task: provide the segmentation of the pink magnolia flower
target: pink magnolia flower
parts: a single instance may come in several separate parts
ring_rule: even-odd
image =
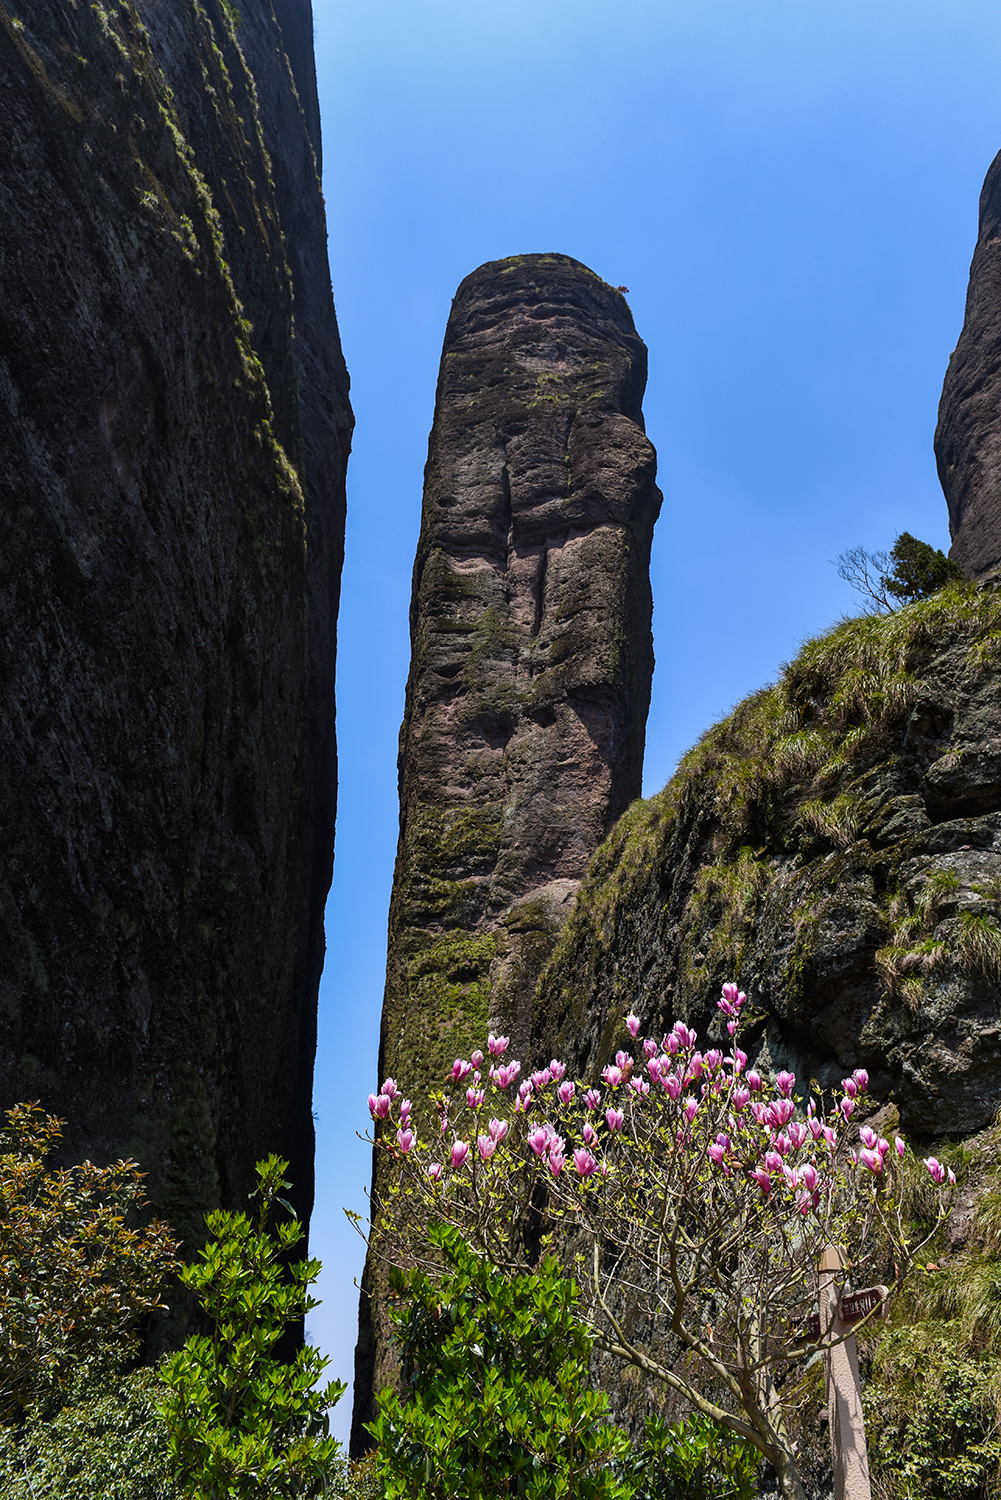
[[[427,1171],[429,1178],[436,1183],[440,1181],[443,1174],[443,1165],[437,1162],[429,1164]]]
[[[750,1174],[760,1187],[763,1195],[767,1196],[771,1191],[772,1183],[768,1172],[761,1168],[756,1168]]]
[[[946,1180],[946,1169],[935,1157],[926,1158],[924,1163],[931,1177],[936,1183],[941,1184]]]
[[[492,1157],[496,1149],[497,1142],[489,1135],[480,1134],[477,1138],[477,1145],[480,1156],[482,1160],[487,1160]]]
[[[509,1046],[510,1039],[506,1037],[498,1037],[491,1033],[488,1037],[488,1050],[491,1055],[495,1057],[502,1056]]]
[[[674,1023],[673,1034],[677,1036],[680,1046],[685,1049],[694,1048],[697,1040],[697,1032],[691,1029],[683,1022],[679,1020]]]
[[[554,1177],[559,1175],[565,1163],[565,1158],[562,1152],[551,1151],[548,1160],[549,1169]]]
[[[784,1126],[792,1119],[795,1107],[791,1099],[781,1098],[771,1102],[767,1109],[766,1120],[778,1129]]]
[[[520,1073],[521,1065],[519,1061],[514,1060],[497,1068],[494,1074],[494,1081],[501,1090],[506,1089]]]
[[[751,1102],[750,1107],[752,1116],[758,1125],[763,1125],[770,1122],[770,1106],[761,1101],[756,1100]]]
[[[823,1124],[821,1130],[825,1142],[832,1151],[836,1143],[836,1131],[830,1126]]]
[[[731,1097],[731,1101],[734,1109],[737,1113],[741,1113],[746,1108],[750,1098],[750,1091],[744,1086],[739,1086],[734,1089]]]
[[[855,1107],[855,1099],[847,1095],[839,1102],[839,1108],[846,1122],[850,1119]]]
[[[823,1122],[814,1115],[811,1115],[807,1122],[811,1135],[815,1141],[820,1139],[823,1133]]]
[[[764,1165],[767,1170],[772,1173],[781,1171],[783,1163],[781,1155],[773,1149],[765,1153],[764,1161]]]
[[[496,1118],[492,1118],[489,1123],[488,1129],[490,1137],[499,1145],[507,1137],[509,1130],[509,1123]]]
[[[663,1045],[666,1052],[673,1056],[679,1052],[681,1044],[676,1034],[672,1032],[669,1036],[664,1039]]]
[[[951,1186],[955,1186],[956,1182],[956,1177],[954,1172],[950,1167],[947,1171],[948,1182]]]
[[[654,1057],[658,1050],[658,1044],[651,1038],[647,1038],[643,1044],[644,1055],[649,1059]]]
[[[790,1191],[794,1192],[798,1189],[800,1180],[799,1174],[797,1170],[783,1163],[782,1171],[786,1184]]]
[[[454,1082],[461,1082],[472,1072],[473,1066],[471,1062],[456,1058],[453,1064],[451,1076]]]
[[[605,1118],[607,1127],[610,1132],[616,1132],[621,1130],[624,1120],[624,1116],[623,1111],[610,1106],[606,1111]]]
[[[631,1054],[621,1049],[617,1051],[615,1060],[616,1064],[624,1073],[632,1068],[633,1060]]]
[[[481,1068],[484,1060],[484,1055],[482,1051],[478,1049],[471,1054],[471,1061],[473,1068],[477,1070]]]
[[[529,1099],[533,1091],[533,1085],[531,1080],[525,1080],[519,1085],[518,1094],[519,1098]]]
[[[611,1087],[617,1087],[622,1080],[622,1071],[620,1067],[609,1064],[604,1069],[602,1075],[604,1081]]]
[[[722,1165],[725,1153],[723,1146],[717,1142],[709,1146],[707,1154],[712,1162],[717,1166]]]
[[[707,1069],[714,1071],[719,1068],[723,1060],[723,1055],[721,1051],[717,1049],[712,1049],[704,1055],[704,1063]]]
[[[409,1152],[414,1142],[414,1133],[412,1129],[408,1128],[400,1128],[397,1132],[397,1144],[401,1152],[405,1154]]]
[[[383,1082],[380,1092],[384,1095],[388,1096],[391,1100],[397,1096],[399,1092],[396,1082],[390,1077]]]
[[[640,1022],[638,1017],[631,1012],[626,1018],[626,1025],[630,1035],[634,1040],[637,1036],[640,1028]]]
[[[650,1080],[656,1083],[661,1081],[661,1063],[658,1057],[654,1056],[649,1059],[647,1066],[647,1070]]]
[[[806,1216],[815,1205],[814,1200],[814,1194],[808,1191],[804,1188],[800,1188],[796,1193],[795,1200],[795,1205],[798,1211],[802,1216]]]
[[[595,1158],[586,1148],[576,1148],[573,1153],[573,1160],[578,1173],[583,1178],[589,1177],[595,1170],[598,1164]]]
[[[730,1038],[734,1037],[737,1029],[737,1024],[735,1020],[730,1020],[727,1024],[727,1031]]]
[[[842,1087],[848,1097],[854,1099],[858,1092],[858,1085],[854,1078],[846,1078],[842,1080]]]
[[[783,1131],[776,1133],[772,1143],[774,1150],[784,1157],[790,1151],[792,1144],[788,1135]]]
[[[457,1170],[461,1168],[465,1162],[470,1150],[469,1144],[464,1141],[458,1140],[453,1143],[451,1150],[451,1164],[453,1169]]]
[[[899,1135],[895,1137],[895,1147],[898,1157],[902,1159],[905,1153],[906,1147],[905,1142]]]
[[[800,1180],[806,1189],[812,1194],[816,1186],[818,1178],[817,1170],[813,1163],[807,1163],[799,1170]]]
[[[540,1157],[547,1151],[549,1139],[548,1127],[540,1125],[535,1127],[527,1136],[528,1143],[533,1152]]]
[[[391,1098],[383,1092],[378,1095],[370,1095],[368,1101],[370,1112],[374,1119],[384,1119],[388,1116],[391,1106]]]
[[[809,1132],[807,1126],[804,1122],[794,1121],[788,1124],[786,1132],[792,1148],[797,1150],[802,1147],[806,1140]]]
[[[590,1088],[585,1095],[585,1105],[588,1110],[594,1110],[600,1106],[600,1091],[594,1088]]]
[[[403,1099],[401,1103],[400,1110],[401,1123],[405,1125],[412,1110],[412,1101],[408,1099]]]
[[[704,1061],[701,1053],[695,1052],[692,1057],[685,1075],[686,1084],[696,1080],[702,1075],[704,1065]]]
[[[474,1110],[478,1109],[482,1105],[485,1095],[485,1090],[468,1087],[466,1093],[467,1105]]]
[[[629,1080],[629,1087],[631,1091],[639,1097],[643,1097],[649,1095],[650,1089],[650,1083],[646,1080],[634,1077]]]
[[[597,1133],[594,1127],[590,1121],[586,1121],[582,1132],[585,1143],[590,1146],[597,1140]]]
[[[776,1086],[781,1096],[786,1100],[791,1100],[793,1089],[795,1085],[795,1074],[784,1070],[779,1072],[776,1079]]]
[[[676,1101],[681,1097],[682,1085],[681,1081],[674,1073],[670,1073],[666,1077],[662,1075],[661,1080],[663,1086],[671,1099]]]
[[[739,1073],[746,1067],[747,1059],[747,1054],[738,1047],[735,1047],[732,1055],[732,1059],[728,1058],[728,1062],[732,1061],[735,1073]]]
[[[690,1125],[698,1112],[699,1104],[693,1097],[689,1096],[685,1101],[683,1109],[684,1117]]]
[[[558,1083],[563,1079],[566,1071],[566,1064],[554,1059],[550,1063],[548,1069],[551,1079]]]
[[[733,982],[725,982],[722,987],[722,998],[732,1005],[738,1001],[738,996],[739,990],[737,984]],[[739,1003],[742,1003],[744,997],[742,995]]]
[[[531,1073],[531,1081],[536,1090],[541,1090],[552,1081],[552,1075],[549,1069],[545,1069]]]
[[[863,1125],[860,1129],[859,1133],[863,1146],[869,1149],[875,1149],[878,1138],[876,1132],[868,1125]]]
[[[863,1147],[859,1154],[859,1158],[863,1166],[875,1174],[881,1173],[883,1169],[883,1159],[877,1150]]]
[[[868,1089],[869,1077],[867,1070],[863,1068],[859,1068],[854,1070],[852,1077],[861,1093],[865,1093]]]
[[[757,1070],[752,1069],[745,1075],[747,1085],[752,1092],[759,1092],[762,1087],[762,1080],[760,1075]]]
[[[558,1098],[563,1105],[567,1105],[572,1101],[575,1090],[575,1084],[568,1080],[560,1083],[558,1090]]]

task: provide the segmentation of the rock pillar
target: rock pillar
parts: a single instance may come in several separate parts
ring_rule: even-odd
[[[596,846],[639,789],[653,663],[648,555],[661,497],[655,483],[655,453],[644,432],[641,407],[647,358],[623,295],[568,256],[531,255],[485,264],[460,285],[446,330],[429,451],[411,607],[412,657],[400,751],[401,829],[389,924],[389,951],[379,1068],[419,1088],[439,1079],[444,1066],[484,1041],[489,1026],[513,1037],[513,1055],[526,1057],[536,982]],[[384,1348],[381,1331],[368,1325],[369,1300],[364,1296],[356,1380],[355,1447],[363,1446],[375,1365],[378,1385]]]
[[[935,450],[940,478],[948,504],[952,546],[950,554],[973,577],[981,576],[1001,561],[1001,152],[989,167],[980,198],[978,239],[971,266],[964,325],[945,378],[935,439]]]

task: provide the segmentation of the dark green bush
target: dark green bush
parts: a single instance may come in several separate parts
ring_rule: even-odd
[[[627,1435],[607,1423],[608,1397],[589,1389],[588,1368],[591,1340],[575,1314],[579,1291],[548,1257],[534,1271],[501,1277],[450,1228],[432,1229],[431,1240],[441,1251],[446,1270],[439,1276],[393,1268],[389,1276],[395,1302],[391,1310],[401,1364],[402,1392],[382,1391],[378,1416],[369,1429],[379,1445],[379,1466],[387,1500],[490,1500],[500,1496],[542,1500],[572,1495],[577,1500],[628,1500],[633,1488],[616,1477],[609,1464],[628,1455]]]

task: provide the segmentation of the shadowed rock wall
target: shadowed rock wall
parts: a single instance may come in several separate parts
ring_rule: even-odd
[[[411,610],[412,658],[400,752],[401,831],[391,909],[380,1068],[419,1087],[485,1039],[488,1024],[510,1035],[522,1056],[531,1030],[534,982],[567,915],[592,851],[640,789],[645,725],[653,665],[648,555],[661,497],[655,485],[655,455],[641,424],[647,357],[623,297],[578,262],[559,255],[532,255],[485,264],[462,283],[453,304],[444,344],[427,468]],[[363,1300],[356,1383],[355,1446],[365,1445],[360,1423],[369,1417],[373,1362],[385,1353]]]
[[[978,239],[971,266],[964,325],[945,378],[935,438],[935,450],[940,478],[948,504],[952,546],[950,554],[974,578],[1001,562],[1001,152],[989,167],[980,198]]]
[[[307,1213],[312,1199],[311,1082],[324,901],[331,870],[334,803],[333,654],[351,418],[327,271],[309,0],[110,0],[102,7],[65,0],[22,0],[14,16],[0,6],[5,145],[0,162],[0,475],[5,531],[0,553],[0,742],[5,746],[0,791],[0,1103],[32,1096],[67,1118],[66,1155],[138,1156],[155,1199],[184,1237],[194,1237],[206,1206],[244,1206],[256,1159],[271,1149],[290,1156],[298,1205]]]

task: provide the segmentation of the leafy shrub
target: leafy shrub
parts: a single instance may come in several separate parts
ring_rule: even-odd
[[[752,1446],[697,1412],[686,1421],[671,1426],[657,1418],[648,1418],[643,1446],[625,1468],[624,1477],[632,1486],[633,1500],[754,1500],[758,1493],[758,1475],[760,1456]]]
[[[629,1445],[625,1434],[607,1424],[608,1397],[587,1388],[591,1340],[574,1314],[579,1292],[548,1256],[535,1270],[504,1276],[467,1246],[456,1228],[440,1226],[429,1231],[430,1242],[440,1250],[447,1270],[440,1276],[392,1267],[389,1281],[396,1300],[391,1310],[402,1368],[403,1394],[385,1390],[379,1395],[379,1414],[369,1429],[379,1445],[378,1465],[387,1500],[487,1500],[519,1495],[534,1500],[573,1496],[578,1500],[627,1500],[634,1488],[616,1478],[608,1466],[612,1458],[626,1459]]]
[[[884,1500],[995,1500],[1001,1492],[1001,1430],[999,1424],[996,1360],[973,1353],[955,1324],[926,1323],[894,1328],[879,1343],[873,1363],[873,1377],[863,1393],[871,1468],[876,1493]]]
[[[182,1492],[173,1479],[158,1407],[164,1393],[157,1372],[145,1368],[126,1377],[114,1391],[74,1401],[46,1421],[34,1412],[17,1435],[10,1429],[0,1431],[0,1494],[10,1500],[119,1500],[181,1500]]]
[[[865,596],[881,611],[890,610],[902,604],[929,597],[951,581],[961,580],[964,576],[961,568],[941,551],[903,531],[897,538],[891,550],[870,553],[861,547],[853,547],[840,556],[837,564],[839,576]]]
[[[288,1496],[305,1500],[325,1487],[339,1446],[328,1434],[327,1409],[341,1397],[346,1385],[334,1380],[321,1390],[316,1383],[329,1361],[307,1345],[288,1363],[276,1358],[275,1347],[287,1326],[319,1304],[307,1293],[322,1268],[316,1259],[287,1265],[288,1254],[301,1240],[304,1232],[281,1193],[288,1164],[273,1155],[257,1165],[259,1210],[254,1224],[242,1213],[216,1211],[205,1216],[210,1235],[197,1263],[180,1271],[182,1283],[195,1293],[211,1332],[190,1336],[182,1349],[163,1363],[162,1375],[168,1389],[162,1408],[173,1463],[185,1494],[197,1500],[273,1500]],[[267,1229],[275,1204],[285,1208],[291,1217]]]
[[[33,1104],[20,1104],[7,1111],[0,1133],[0,1423],[20,1423],[29,1408],[58,1407],[74,1381],[108,1379],[138,1350],[138,1324],[143,1315],[160,1306],[159,1291],[166,1275],[175,1267],[175,1245],[165,1224],[157,1219],[140,1227],[135,1221],[146,1203],[136,1162],[122,1161],[101,1169],[88,1162],[63,1170],[51,1170],[45,1163],[60,1138],[62,1122]]]

